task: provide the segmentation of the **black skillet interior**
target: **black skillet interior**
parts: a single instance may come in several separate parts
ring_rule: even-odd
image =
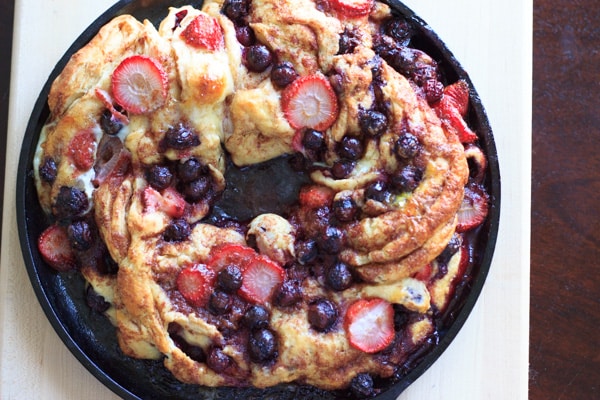
[[[125,356],[119,350],[113,327],[105,317],[91,310],[85,303],[83,278],[76,272],[57,274],[43,262],[37,249],[36,241],[43,230],[46,218],[39,205],[33,181],[32,162],[41,129],[49,114],[46,101],[50,86],[72,54],[88,42],[104,24],[118,14],[131,14],[140,19],[147,19],[156,24],[166,16],[169,6],[178,7],[187,4],[200,8],[202,1],[176,0],[128,0],[118,2],[103,14],[81,34],[57,64],[41,92],[32,112],[22,145],[17,182],[17,212],[20,240],[26,268],[37,297],[48,319],[66,346],[89,371],[116,394],[127,399],[300,399],[326,399],[347,398],[346,392],[328,392],[301,385],[282,385],[266,390],[225,388],[215,389],[183,384],[174,379],[159,361],[136,360]],[[487,222],[480,228],[479,237],[475,243],[470,279],[461,285],[449,311],[438,320],[438,333],[426,348],[413,356],[394,378],[378,383],[383,390],[377,398],[390,400],[395,398],[430,367],[448,346],[463,325],[478,298],[490,266],[497,236],[500,210],[500,176],[495,144],[485,111],[475,90],[471,89],[469,122],[480,137],[479,143],[488,157],[489,164],[486,185],[491,198],[491,208]],[[448,84],[460,78],[465,79],[471,84],[469,77],[452,54],[427,24],[399,1],[388,0],[394,11],[411,21],[417,32],[410,45],[425,51],[438,61]]]

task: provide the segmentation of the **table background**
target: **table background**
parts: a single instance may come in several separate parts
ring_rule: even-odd
[[[531,137],[531,59],[532,1],[506,0],[501,2],[488,0],[406,0],[406,4],[423,17],[445,41],[469,73],[487,109],[497,144],[502,178],[502,200],[501,223],[496,252],[487,283],[473,313],[456,339],[435,365],[402,395],[400,399],[523,399],[527,397],[528,363],[529,281]],[[19,150],[28,117],[37,96],[54,65],[77,35],[112,2],[108,0],[94,1],[47,0],[41,4],[32,0],[16,0],[8,129],[0,278],[0,399],[42,398],[47,399],[116,399],[114,395],[82,367],[62,343],[46,319],[28,281],[19,247],[14,206],[15,180]]]

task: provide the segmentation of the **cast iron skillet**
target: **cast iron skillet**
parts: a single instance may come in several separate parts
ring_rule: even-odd
[[[267,390],[224,388],[215,389],[183,384],[174,379],[159,361],[136,360],[125,356],[119,350],[114,329],[105,317],[93,311],[86,305],[83,279],[77,272],[57,273],[43,262],[37,249],[36,241],[45,226],[46,217],[39,205],[33,180],[32,161],[41,129],[49,115],[47,96],[52,82],[64,67],[71,55],[88,42],[106,22],[119,14],[131,14],[140,20],[147,19],[156,24],[166,16],[169,6],[178,7],[187,4],[200,8],[203,1],[177,0],[123,0],[108,9],[82,33],[59,61],[46,82],[33,109],[24,137],[19,163],[16,201],[20,242],[27,270],[36,295],[48,319],[66,346],[89,371],[116,394],[126,399],[293,399],[327,399],[346,398],[347,392],[328,392],[301,385],[281,385]],[[437,333],[425,347],[411,357],[394,378],[377,384],[383,388],[377,399],[394,399],[434,363],[460,330],[477,300],[489,270],[497,237],[500,207],[500,177],[496,150],[491,129],[482,104],[475,90],[471,88],[469,122],[479,136],[479,144],[488,157],[488,170],[485,184],[491,199],[491,205],[487,221],[479,228],[478,239],[473,243],[474,249],[469,279],[458,287],[457,294],[447,312],[436,320]],[[409,46],[423,50],[438,61],[447,82],[465,79],[473,87],[467,74],[452,54],[427,24],[399,1],[388,0],[394,11],[406,17],[413,24],[417,33]]]

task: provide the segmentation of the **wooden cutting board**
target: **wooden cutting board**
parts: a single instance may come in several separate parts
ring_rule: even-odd
[[[500,231],[491,271],[479,301],[465,325],[449,348],[429,370],[401,395],[400,399],[480,400],[485,399],[526,399],[528,383],[529,260],[530,208],[532,0],[405,0],[406,4],[433,27],[469,73],[486,107],[494,132],[499,155],[502,179],[502,205]],[[104,386],[77,361],[55,333],[38,303],[26,273],[17,233],[15,201],[17,165],[23,134],[35,100],[55,64],[78,35],[98,16],[112,4],[112,0],[49,0],[42,2],[31,0],[16,0],[6,172],[0,272],[0,398],[5,400],[42,398],[51,400],[116,399],[116,395]]]

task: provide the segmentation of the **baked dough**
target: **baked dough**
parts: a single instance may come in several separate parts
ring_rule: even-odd
[[[379,57],[372,46],[384,22],[392,18],[389,7],[376,2],[367,16],[347,18],[310,0],[253,0],[245,22],[279,62],[291,62],[299,76],[321,73],[337,80],[336,92],[339,110],[334,124],[324,132],[325,151],[307,173],[312,185],[328,191],[333,200],[354,199],[362,216],[337,223],[345,238],[335,258],[351,267],[354,283],[343,290],[331,290],[317,267],[303,266],[295,244],[324,233],[318,210],[294,206],[287,215],[265,213],[232,225],[217,225],[207,219],[218,195],[225,190],[228,160],[242,168],[300,152],[296,130],[289,124],[281,105],[282,89],[272,83],[268,72],[251,72],[244,66],[244,51],[236,36],[236,24],[223,14],[223,0],[205,1],[201,11],[190,6],[172,8],[158,27],[123,14],[102,27],[97,35],[72,57],[52,86],[48,100],[51,116],[42,133],[33,166],[41,207],[51,216],[61,187],[76,187],[85,193],[90,204],[84,218],[93,220],[101,241],[118,267],[116,274],[103,272],[93,263],[80,266],[89,285],[111,305],[106,312],[114,325],[122,351],[133,358],[164,358],[164,365],[182,382],[211,386],[267,387],[286,382],[299,382],[330,390],[346,388],[359,373],[391,378],[400,364],[434,332],[433,313],[445,308],[460,272],[461,250],[445,263],[446,273],[429,285],[415,277],[423,268],[438,268],[438,259],[455,233],[457,216],[469,174],[463,146],[456,135],[445,127],[416,84]],[[177,292],[177,276],[187,265],[208,263],[213,250],[224,243],[254,246],[257,252],[287,268],[286,277],[300,282],[301,300],[292,306],[282,306],[272,299],[264,304],[270,313],[269,326],[277,339],[277,356],[268,362],[254,362],[248,355],[248,329],[243,327],[239,313],[224,317],[212,315],[210,309],[191,305]],[[126,123],[109,144],[99,121],[112,99],[111,74],[122,61],[133,54],[156,58],[168,76],[168,92],[164,105],[150,114],[128,114]],[[350,304],[360,298],[382,298],[409,317],[387,350],[371,354],[352,346],[342,320]],[[172,169],[190,159],[200,160],[211,180],[211,198],[185,202],[185,209],[175,217],[162,208],[149,206],[149,195],[166,196],[151,188],[147,175],[150,165],[168,165]],[[413,133],[421,147],[412,162],[423,174],[413,191],[393,193],[384,201],[365,197],[370,184],[395,175],[405,164],[395,153],[395,144],[404,128]],[[106,158],[116,157],[119,166],[101,180],[98,168],[78,169],[69,155],[69,144],[79,132],[88,130],[94,134],[95,166],[108,146],[116,146]],[[191,48],[180,35],[198,14],[214,17],[223,33],[223,46],[215,50]],[[333,177],[329,169],[340,159],[338,148],[344,137],[362,138],[365,149],[348,175]],[[361,133],[360,114],[378,104],[387,104],[388,128],[377,138]],[[310,303],[324,298],[337,305],[338,318],[332,327],[322,332],[310,325]],[[165,132],[182,124],[199,135],[199,143],[187,149],[163,148]],[[190,355],[180,340],[207,353],[216,347],[231,360],[228,368],[217,370]],[[165,231],[180,218],[191,228],[184,240],[165,240]],[[351,52],[340,53],[340,36],[351,28],[359,42]],[[57,165],[56,179],[50,182],[39,175],[42,163],[50,157]],[[250,306],[236,297],[242,309]]]

